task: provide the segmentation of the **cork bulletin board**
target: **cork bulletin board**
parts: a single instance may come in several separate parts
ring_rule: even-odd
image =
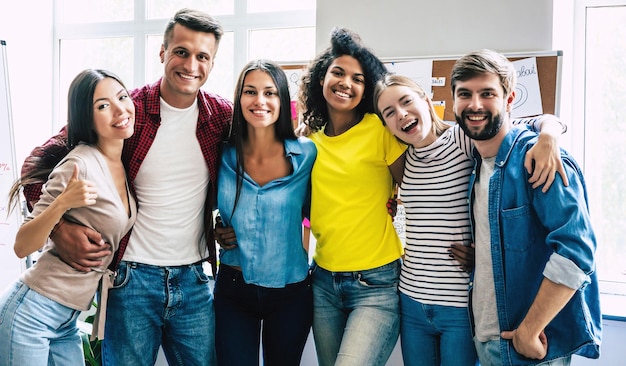
[[[512,62],[523,58],[532,57],[536,58],[537,69],[543,113],[559,115],[558,104],[560,97],[560,80],[562,51],[554,51],[548,53],[530,54],[515,56],[506,55]],[[433,96],[433,101],[445,101],[445,105],[444,120],[451,121],[455,120],[454,114],[452,108],[453,103],[451,87],[449,83],[452,68],[457,59],[451,59],[441,60],[433,59],[432,78],[444,77],[446,81],[444,86],[432,86]]]

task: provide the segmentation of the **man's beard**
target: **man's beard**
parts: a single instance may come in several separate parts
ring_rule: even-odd
[[[504,120],[501,113],[495,115],[487,114],[488,121],[486,125],[480,131],[476,132],[476,130],[470,127],[466,123],[466,112],[462,112],[461,116],[455,115],[457,122],[460,126],[467,136],[474,140],[482,141],[491,139],[493,137],[499,132],[502,126]]]

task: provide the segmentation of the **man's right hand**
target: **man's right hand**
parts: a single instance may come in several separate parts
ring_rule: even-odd
[[[112,249],[110,244],[104,242],[100,233],[81,225],[72,223],[65,220],[61,220],[58,225],[50,236],[59,255],[62,260],[77,270],[85,272],[89,272],[94,267],[102,266],[104,258],[112,254]]]

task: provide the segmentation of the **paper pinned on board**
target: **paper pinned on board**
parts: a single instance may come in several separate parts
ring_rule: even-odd
[[[432,77],[432,86],[437,86],[441,87],[445,86],[446,77]]]
[[[298,90],[300,86],[301,80],[300,80],[304,71],[304,68],[292,68],[284,70],[287,78],[290,94],[290,99],[293,101],[297,100],[297,96]]]
[[[442,101],[432,101],[433,106],[434,110],[438,117],[442,120],[444,120],[445,108],[446,104],[445,100],[440,100]]]
[[[512,118],[518,118],[543,114],[542,102],[538,74],[536,61],[536,57],[531,57],[512,62],[517,72],[517,84],[515,90],[515,98],[511,115]]]

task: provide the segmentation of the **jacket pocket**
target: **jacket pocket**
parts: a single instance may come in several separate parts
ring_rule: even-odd
[[[532,230],[531,222],[532,222],[531,216],[532,212],[529,205],[524,205],[519,207],[508,209],[503,209],[501,212],[501,232],[503,244],[506,251],[515,252],[524,252],[528,251],[532,244],[535,230]]]

